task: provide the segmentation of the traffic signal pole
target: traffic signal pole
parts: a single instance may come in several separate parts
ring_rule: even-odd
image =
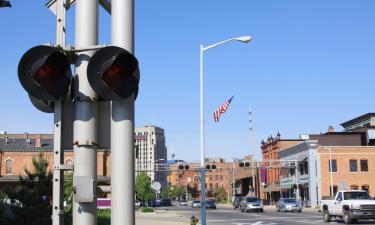
[[[74,83],[75,88],[74,109],[73,140],[74,162],[73,189],[74,196],[73,207],[73,225],[97,225],[96,189],[97,169],[97,152],[98,134],[97,136],[98,112],[97,95],[88,82],[87,73],[87,68],[90,58],[94,54],[94,50],[83,51],[78,54],[76,61]],[[98,45],[98,0],[76,0],[75,37],[75,48],[82,48]],[[86,193],[93,193],[88,195]]]
[[[134,203],[135,193],[134,187],[135,183],[134,148],[134,116],[135,112],[134,105],[134,94],[123,100],[112,100],[111,125],[111,152],[112,156],[111,173],[111,187],[112,191],[111,202],[111,225],[135,225],[135,207]],[[133,54],[134,54],[134,0],[112,0],[111,5],[112,45],[121,47]]]
[[[65,95],[59,100],[55,101],[54,106],[54,149],[53,153],[54,157],[53,181],[52,218],[52,225],[64,225],[64,203],[63,205],[64,197],[64,172],[63,168],[61,168],[64,163],[64,150],[62,147],[62,132],[64,123],[63,122],[63,103],[65,99]],[[58,0],[56,7],[56,45],[59,45],[61,47],[65,47],[65,25],[66,9],[65,5],[64,0]]]

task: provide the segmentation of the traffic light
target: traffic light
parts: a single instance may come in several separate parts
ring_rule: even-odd
[[[216,170],[217,166],[216,168],[216,165],[212,164],[207,164],[206,166],[206,170]]]
[[[70,63],[67,56],[60,48],[48,46],[37,46],[28,50],[22,57],[18,66],[18,76],[21,84],[28,93],[33,104],[35,106],[40,110],[44,112],[52,112],[53,105],[53,101],[58,100],[65,96],[69,89],[72,77],[71,72]]]
[[[186,165],[180,164],[178,167],[179,170],[189,170],[190,166],[189,168],[189,165],[185,164]]]
[[[138,87],[140,77],[138,65],[138,60],[129,52],[122,48],[114,46],[108,46],[97,51],[91,58],[87,67],[88,80],[91,86],[96,92],[100,98],[106,101],[125,99],[134,93],[137,97]]]
[[[239,162],[239,167],[243,167],[241,168],[246,167],[250,167],[250,162],[241,162],[240,164]]]

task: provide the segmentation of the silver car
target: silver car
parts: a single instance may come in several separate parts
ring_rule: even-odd
[[[263,212],[263,202],[259,199],[256,197],[243,197],[241,202],[240,207],[241,212],[247,211],[245,212],[256,211]]]
[[[302,212],[302,208],[301,204],[299,204],[297,200],[292,198],[282,198],[277,202],[276,207],[277,211],[280,212],[288,212],[286,211],[294,212],[292,211],[298,212]]]
[[[196,200],[192,202],[192,208],[200,208],[201,206],[201,202],[197,200]]]

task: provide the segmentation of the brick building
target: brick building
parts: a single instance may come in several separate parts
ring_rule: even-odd
[[[339,189],[360,189],[368,191],[371,195],[375,196],[375,181],[374,177],[375,169],[375,148],[374,143],[375,137],[372,135],[375,130],[373,126],[368,122],[373,114],[367,114],[344,123],[344,132],[335,132],[331,126],[325,134],[302,135],[300,143],[278,150],[278,158],[282,161],[289,161],[293,162],[294,167],[284,168],[280,171],[280,192],[282,197],[293,197],[301,201],[306,205],[311,206],[319,205],[321,199],[327,196],[334,195]],[[346,126],[352,128],[347,130]]]
[[[281,195],[280,192],[280,169],[276,162],[279,160],[278,155],[278,150],[303,142],[299,139],[282,139],[279,132],[274,139],[272,136],[268,137],[266,141],[263,140],[261,143],[262,157],[262,161],[266,163],[263,165],[268,167],[268,168],[265,172],[265,176],[261,176],[260,187],[260,196],[264,201],[265,203],[269,203],[273,204],[273,203],[277,202]],[[269,168],[270,166],[275,166],[275,168]]]
[[[254,195],[250,190],[252,187],[256,187],[260,184],[253,184],[252,177],[255,170],[251,170],[250,168],[241,168],[238,164],[242,161],[251,161],[252,157],[246,157],[242,160],[237,160],[234,162],[225,162],[225,160],[221,158],[206,158],[206,164],[216,165],[217,169],[215,170],[207,170],[205,179],[207,195],[209,197],[213,197],[213,191],[217,188],[223,188],[227,194],[226,199],[231,199],[233,195],[238,196],[245,196],[249,194]],[[176,162],[170,166],[170,172],[168,176],[168,182],[170,186],[174,186],[187,187],[189,193],[191,193],[196,198],[200,198],[200,180],[199,182],[200,171],[199,173],[200,163],[194,163]],[[178,170],[179,165],[189,165],[189,170]],[[233,183],[235,183],[235,187],[233,190]]]
[[[32,168],[32,158],[37,156],[42,150],[49,163],[49,170],[53,167],[53,134],[8,134],[4,132],[0,134],[0,189],[7,184],[17,184],[19,175],[24,176],[24,168]],[[135,135],[136,143],[139,147],[139,159],[135,159],[135,167],[144,170],[153,169],[156,163],[162,159],[166,162],[167,150],[165,146],[165,138],[163,129],[155,126],[145,126],[147,127],[135,129]],[[111,155],[109,149],[97,149],[97,178],[100,183],[104,182],[109,184],[111,173]],[[153,171],[148,173],[151,180],[161,182],[165,187],[166,183],[166,172],[155,172]],[[72,149],[64,149],[64,164],[70,165],[74,164],[73,152]]]
[[[214,159],[207,159],[206,164],[216,165],[217,169],[215,170],[207,170],[205,179],[206,185],[207,197],[213,197],[213,191],[218,188],[223,188],[227,194],[227,198],[231,198],[232,194],[233,167],[233,163],[228,163],[223,160],[224,159],[216,158]],[[176,163],[170,166],[171,171],[168,177],[169,185],[176,186],[187,187],[189,193],[193,195],[193,197],[198,198],[200,197],[200,183],[199,178],[200,174],[199,171],[200,163]],[[179,170],[178,166],[182,164],[190,165],[188,170]]]

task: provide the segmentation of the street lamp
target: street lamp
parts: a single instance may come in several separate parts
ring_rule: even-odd
[[[205,148],[204,131],[204,90],[203,67],[203,53],[207,50],[218,46],[231,41],[238,41],[244,43],[248,43],[252,40],[252,36],[242,36],[234,38],[233,38],[222,41],[205,47],[201,44],[200,47],[200,136],[201,144],[200,142],[201,164],[201,215],[202,225],[206,225],[206,214],[205,189],[205,151],[204,146]]]

